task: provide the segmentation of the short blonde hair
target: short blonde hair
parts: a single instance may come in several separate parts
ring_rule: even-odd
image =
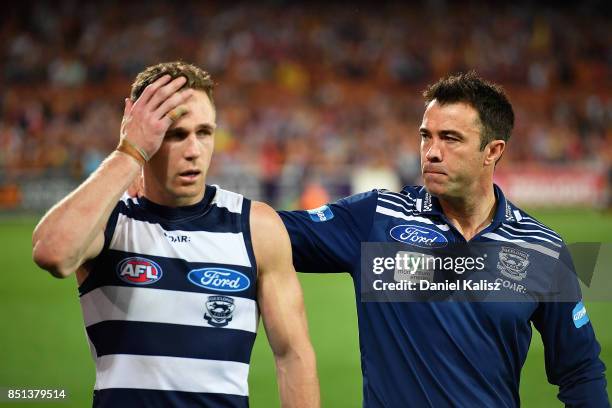
[[[179,61],[161,63],[148,67],[137,75],[131,87],[131,100],[136,101],[140,96],[146,87],[164,75],[169,75],[174,79],[182,76],[188,80],[182,88],[186,88],[204,91],[207,95],[214,107],[213,92],[214,83],[209,73],[194,65]]]

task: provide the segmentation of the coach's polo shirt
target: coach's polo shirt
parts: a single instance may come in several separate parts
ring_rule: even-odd
[[[400,243],[411,235],[396,232],[412,228],[413,237],[450,245],[466,241],[444,215],[437,199],[420,186],[407,186],[400,193],[376,190],[352,196],[310,211],[279,212],[291,237],[294,263],[297,271],[322,273],[349,272],[353,278],[357,307],[363,383],[363,407],[516,407],[520,405],[519,389],[520,371],[525,361],[532,336],[532,323],[541,334],[544,343],[546,371],[549,382],[559,386],[559,399],[569,406],[609,407],[603,363],[599,358],[600,349],[582,302],[547,302],[534,300],[519,302],[397,302],[366,302],[363,298],[361,272],[362,243]],[[571,258],[560,236],[508,201],[499,187],[494,186],[497,206],[493,221],[469,243],[496,243],[528,247],[544,257],[550,257],[550,265],[561,263],[571,266]],[[535,267],[515,256],[520,265],[511,267],[512,255],[503,259],[508,267],[499,270],[499,278],[510,283],[512,278],[501,274],[502,270],[538,276],[549,271],[541,262]]]

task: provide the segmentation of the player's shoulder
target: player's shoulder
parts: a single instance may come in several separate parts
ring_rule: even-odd
[[[283,224],[279,215],[272,207],[265,203],[258,201],[252,201],[250,208],[250,221],[252,233],[266,232],[266,235],[275,233],[283,230],[284,228]]]
[[[270,259],[274,259],[278,256],[284,254],[290,254],[291,250],[287,231],[278,213],[272,207],[265,203],[258,201],[252,201],[250,208],[250,233],[257,265],[264,266]]]
[[[561,235],[553,229],[511,202],[507,200],[506,217],[506,221],[502,224],[502,228],[508,228],[516,235],[523,235],[526,237],[533,236],[542,237],[556,244],[563,245],[563,239]]]

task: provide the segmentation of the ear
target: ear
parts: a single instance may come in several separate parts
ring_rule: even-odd
[[[497,161],[501,158],[505,149],[506,141],[497,139],[490,142],[485,148],[485,154],[484,165],[488,166],[491,165],[495,165]]]

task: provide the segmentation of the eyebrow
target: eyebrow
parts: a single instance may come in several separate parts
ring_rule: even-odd
[[[443,135],[449,135],[457,137],[462,139],[465,137],[464,134],[456,130],[444,129],[439,131],[436,133]],[[422,134],[431,134],[431,133],[427,128],[421,127],[420,126],[419,131]]]
[[[202,130],[207,130],[211,132],[212,133],[216,129],[216,125],[214,124],[201,124],[195,127],[197,131]]]
[[[216,128],[216,124],[200,124],[195,127],[195,131],[199,131],[203,130],[208,131],[212,134],[214,132]],[[182,127],[176,127],[169,129],[166,133],[166,134],[171,135],[175,134],[188,133],[189,129]]]

